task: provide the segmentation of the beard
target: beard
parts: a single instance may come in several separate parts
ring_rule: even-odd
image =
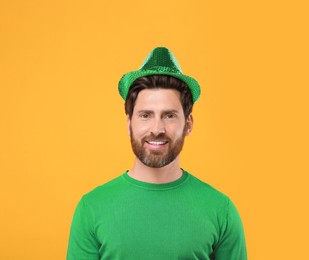
[[[152,134],[148,136],[144,137],[140,141],[134,138],[131,126],[130,127],[130,137],[132,149],[136,157],[145,165],[152,168],[160,168],[165,166],[171,163],[180,153],[183,148],[186,130],[185,126],[181,137],[173,141],[172,141],[170,137],[164,133],[161,133],[157,135]],[[145,149],[144,144],[146,140],[157,141],[164,140],[168,141],[167,146],[163,151],[157,150],[151,150]]]

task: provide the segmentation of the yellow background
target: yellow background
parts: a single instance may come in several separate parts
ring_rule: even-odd
[[[127,134],[123,103],[117,91],[118,80],[126,72],[137,69],[154,46],[168,46],[177,58],[184,72],[196,78],[202,86],[202,95],[194,108],[195,123],[192,135],[187,138],[182,157],[182,167],[230,196],[237,206],[244,222],[249,259],[309,259],[308,246],[308,131],[308,45],[308,7],[304,1],[206,1],[202,0],[180,1],[159,0],[155,1],[78,1],[0,0],[0,194],[1,198],[0,219],[0,259],[64,259],[71,220],[76,205],[82,194],[122,173],[132,165],[133,156]]]

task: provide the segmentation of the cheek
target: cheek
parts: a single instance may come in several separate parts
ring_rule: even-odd
[[[131,131],[135,138],[136,137],[142,137],[148,134],[148,127],[146,125],[140,124],[134,124],[134,126],[131,125]]]
[[[171,137],[178,138],[182,137],[185,130],[184,129],[185,126],[178,125],[176,126],[170,127],[169,130],[168,128],[166,133]]]

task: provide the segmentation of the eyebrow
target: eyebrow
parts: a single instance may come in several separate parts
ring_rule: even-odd
[[[171,110],[167,109],[169,110],[164,110],[161,112],[162,114],[171,113],[177,113],[175,114],[179,113],[179,111],[174,109],[169,109]],[[152,110],[138,110],[137,113],[154,113],[154,111]]]
[[[178,110],[172,109],[170,110],[164,110],[163,113],[172,113],[177,114],[180,112]]]

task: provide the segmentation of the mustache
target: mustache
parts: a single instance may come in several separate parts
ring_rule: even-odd
[[[164,133],[160,133],[157,135],[156,135],[152,133],[150,135],[146,136],[142,139],[142,142],[149,141],[157,141],[164,140],[170,142],[171,140],[169,136]]]

